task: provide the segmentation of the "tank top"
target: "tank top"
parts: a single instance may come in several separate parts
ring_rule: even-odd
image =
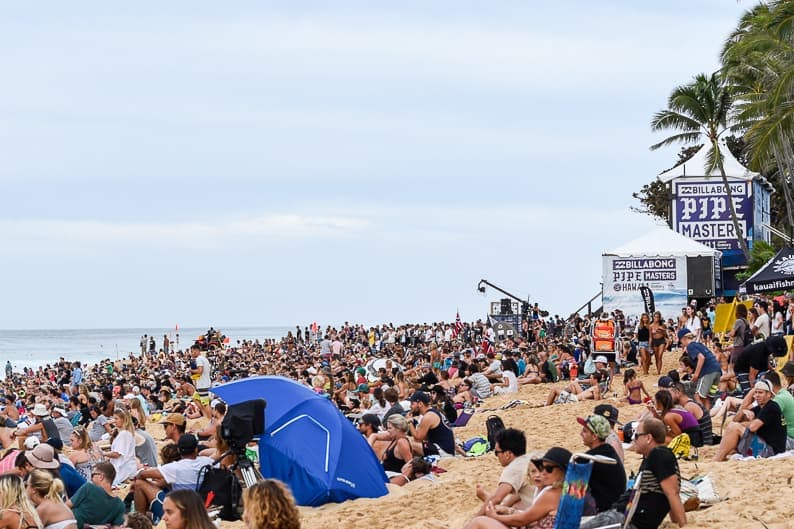
[[[684,432],[693,428],[699,428],[699,424],[697,420],[692,413],[686,410],[674,408],[674,409],[669,410],[669,413],[673,413],[677,414],[683,418],[680,424],[680,428],[682,432]]]
[[[435,444],[442,450],[452,455],[455,455],[454,439],[454,435],[452,431],[445,422],[444,418],[440,412],[432,408],[427,411],[436,414],[439,418],[439,422],[438,426],[428,431],[427,438],[428,443],[431,447]]]
[[[650,341],[650,331],[649,327],[645,326],[647,327],[639,327],[637,333],[637,340],[640,342],[646,342]]]
[[[48,439],[61,439],[58,429],[54,421],[50,418],[46,418],[42,420],[42,424],[47,435]]]
[[[385,471],[401,472],[406,462],[395,455],[395,451],[397,442],[395,439],[383,453],[382,464]]]

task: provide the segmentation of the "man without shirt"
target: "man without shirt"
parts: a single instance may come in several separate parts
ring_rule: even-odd
[[[510,427],[496,432],[494,453],[503,469],[495,490],[491,491],[486,490],[480,483],[476,484],[476,496],[484,502],[477,514],[481,515],[485,513],[485,507],[490,501],[495,505],[511,506],[520,503],[528,507],[532,502],[534,489],[527,479],[527,472],[530,461],[530,456],[526,454],[526,441],[525,434],[521,431]]]

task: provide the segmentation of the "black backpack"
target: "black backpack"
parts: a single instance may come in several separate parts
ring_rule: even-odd
[[[207,465],[200,470],[197,482],[197,490],[203,501],[207,502],[208,495],[212,494],[210,506],[220,507],[220,519],[227,521],[236,521],[240,519],[240,513],[242,509],[242,488],[238,478],[232,471]]]
[[[498,432],[505,429],[504,423],[500,417],[496,415],[490,415],[486,420],[486,426],[487,438],[489,445],[489,451],[494,450],[496,441],[495,438]]]

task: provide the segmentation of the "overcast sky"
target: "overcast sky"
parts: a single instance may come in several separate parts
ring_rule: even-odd
[[[730,0],[514,2],[199,2],[10,3],[0,7],[0,188],[0,260],[3,272],[0,328],[76,328],[324,324],[454,320],[457,308],[465,321],[483,317],[498,292],[476,293],[482,277],[557,314],[569,313],[600,289],[602,252],[645,233],[655,222],[630,212],[631,194],[675,162],[677,148],[651,153],[650,120],[675,86],[717,68],[720,44],[752,2]]]

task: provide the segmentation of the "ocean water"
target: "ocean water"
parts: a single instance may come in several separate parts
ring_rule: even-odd
[[[7,360],[11,361],[15,371],[20,371],[24,367],[36,367],[58,362],[60,358],[73,361],[79,360],[85,364],[94,364],[105,358],[115,359],[126,356],[131,352],[140,354],[140,340],[143,335],[154,336],[158,350],[162,347],[164,335],[168,335],[174,345],[176,341],[176,333],[174,328],[130,328],[128,329],[73,329],[51,330],[0,330],[0,365],[4,366]],[[294,327],[262,326],[260,327],[215,327],[234,343],[238,340],[269,339],[282,338],[290,330],[294,331]],[[206,333],[207,328],[179,328],[179,347],[183,349],[191,344],[199,336]]]

